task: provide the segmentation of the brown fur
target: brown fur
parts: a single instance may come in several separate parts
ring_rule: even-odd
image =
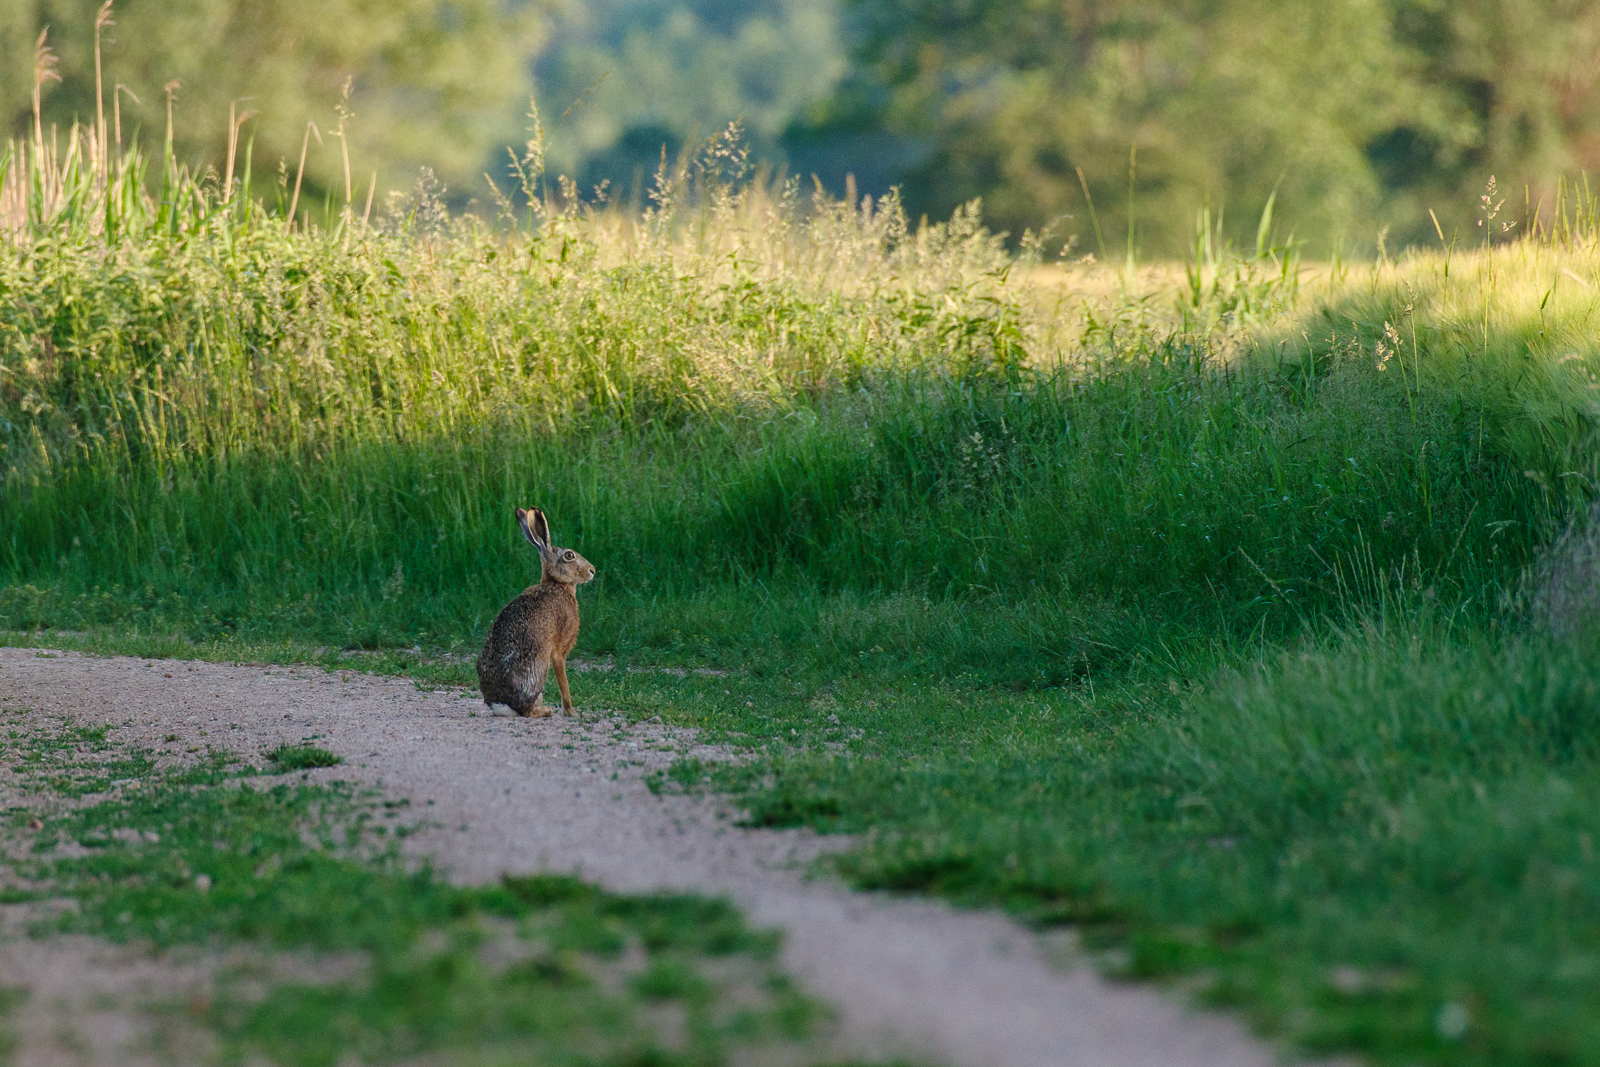
[[[547,672],[553,667],[561,694],[564,715],[573,710],[565,667],[566,660],[577,640],[580,619],[575,587],[592,579],[596,568],[572,550],[551,546],[547,521],[541,509],[518,509],[517,518],[526,539],[538,550],[541,561],[541,582],[527,588],[503,609],[491,627],[476,666],[485,705],[504,704],[523,717],[542,717],[551,714],[542,701]]]

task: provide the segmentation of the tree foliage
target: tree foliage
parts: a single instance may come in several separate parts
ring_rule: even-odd
[[[102,42],[107,123],[114,122],[116,85],[124,140],[139,128],[147,141],[165,135],[167,99],[164,87],[174,82],[174,132],[178,156],[196,165],[217,164],[227,148],[230,105],[259,114],[240,136],[253,139],[256,166],[296,168],[308,120],[317,123],[325,148],[313,138],[307,161],[308,180],[343,195],[343,152],[328,135],[339,130],[338,107],[346,85],[350,85],[348,146],[360,198],[368,171],[379,168],[388,180],[409,184],[418,165],[432,166],[449,183],[476,181],[494,145],[516,134],[516,116],[530,89],[528,61],[540,44],[539,8],[525,4],[510,8],[495,0],[123,0],[115,5]],[[94,23],[99,4],[91,0],[0,0],[0,106],[13,133],[31,121],[35,39],[48,26],[48,44],[59,57],[60,83],[47,86],[44,96],[44,127],[95,121]]]
[[[1100,252],[1084,188],[1092,195],[1106,254],[1120,256],[1130,233],[1142,255],[1176,254],[1194,238],[1196,212],[1208,203],[1235,238],[1248,238],[1274,190],[1279,241],[1291,231],[1315,250],[1367,249],[1385,229],[1389,247],[1477,236],[1479,195],[1492,174],[1517,219],[1524,185],[1535,204],[1560,174],[1600,166],[1600,5],[1590,0],[679,0],[163,0],[118,0],[104,36],[105,101],[120,103],[124,140],[140,127],[148,143],[165,134],[168,84],[175,82],[176,155],[201,168],[226,152],[229,107],[260,113],[242,130],[263,178],[285,160],[292,180],[310,120],[319,127],[307,157],[307,187],[344,194],[344,150],[359,201],[369,169],[382,171],[380,190],[411,185],[419,165],[431,166],[458,194],[482,193],[481,171],[504,169],[503,144],[521,142],[526,97],[537,79],[552,172],[626,187],[687,144],[741,119],[755,158],[818,174],[837,192],[850,172],[865,193],[900,184],[911,211],[946,218],[959,205],[981,196],[986,220],[1013,233],[1049,225]],[[44,128],[94,118],[94,0],[0,0],[0,109],[14,134],[31,122],[35,38],[46,25],[62,82],[44,85]],[[346,125],[348,144],[328,138]]]
[[[667,5],[651,0],[591,0],[567,7],[557,19],[554,45],[536,66],[541,96],[550,111],[550,167],[594,181],[606,177],[626,187],[641,170],[646,179],[655,171],[663,145],[674,156],[688,143],[711,136],[730,122],[739,120],[756,158],[776,162],[785,154],[781,139],[787,127],[808,105],[830,94],[845,72],[848,57],[838,32],[838,0],[678,0]]]
[[[1195,210],[1204,201],[1229,208],[1242,227],[1278,187],[1279,211],[1309,236],[1365,240],[1389,222],[1398,242],[1432,236],[1431,207],[1448,232],[1471,230],[1476,194],[1492,172],[1503,189],[1548,185],[1559,171],[1600,162],[1600,6],[1582,0],[914,0],[851,0],[859,69],[834,108],[835,121],[867,122],[926,146],[919,163],[905,175],[914,205],[937,214],[973,196],[983,196],[990,219],[1017,229],[1068,213],[1077,217],[1068,229],[1090,237],[1080,167],[1108,234],[1124,234],[1131,204],[1141,248],[1172,252],[1192,233]]]

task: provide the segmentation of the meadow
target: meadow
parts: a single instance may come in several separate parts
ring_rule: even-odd
[[[1009,245],[970,206],[946,222],[913,224],[894,198],[843,202],[751,176],[735,137],[725,135],[659,178],[644,210],[597,202],[542,176],[537,141],[520,161],[525,186],[480,217],[451,217],[427,186],[367,209],[326,196],[303,213],[297,180],[267,193],[74,135],[61,150],[16,146],[0,165],[0,625],[21,639],[151,654],[349,663],[471,685],[470,655],[499,607],[537,572],[510,518],[514,504],[545,507],[557,538],[596,563],[577,654],[627,664],[717,666],[728,674],[589,673],[574,684],[578,704],[694,725],[755,755],[737,768],[681,763],[655,787],[737,792],[753,823],[863,833],[839,869],[853,884],[1007,907],[1036,924],[1076,923],[1112,973],[1170,980],[1303,1049],[1357,1051],[1380,1063],[1600,1064],[1600,869],[1593,571],[1585,515],[1596,488],[1600,229],[1587,186],[1565,187],[1534,233],[1506,233],[1492,189],[1470,240],[1373,262],[1305,264],[1264,213],[1254,248],[1233,248],[1203,214],[1187,265],[1113,268],[1051,259],[1033,233]]]

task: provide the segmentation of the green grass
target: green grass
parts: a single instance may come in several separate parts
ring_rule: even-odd
[[[286,233],[282,221],[193,185],[154,216],[128,200],[112,238],[67,211],[0,256],[0,511],[0,627],[88,649],[367,666],[434,684],[472,685],[470,658],[497,609],[537,572],[510,519],[513,505],[545,507],[558,539],[596,562],[578,652],[628,665],[712,666],[728,673],[586,672],[574,681],[579,705],[692,725],[753,755],[737,768],[681,763],[651,787],[733,790],[754,824],[866,832],[840,868],[855,884],[1010,907],[1036,923],[1079,922],[1112,969],[1137,977],[1173,977],[1295,1043],[1398,1063],[1598,1063],[1594,842],[1593,656],[1539,634],[1523,612],[1536,554],[1598,486],[1593,389],[1600,379],[1593,205],[1565,206],[1572,227],[1519,242],[1297,278],[1271,252],[1198,261],[1185,294],[1069,273],[1087,295],[1066,307],[968,214],[916,231],[890,201],[872,210],[710,182],[671,184],[641,218],[541,202],[532,227],[462,220],[442,230],[397,216],[373,232]],[[699,988],[668,960],[631,991]]]
[[[181,945],[250,948],[256,965],[222,971],[214,995],[189,1004],[182,1016],[215,1034],[220,1060],[322,1067],[350,1059],[379,1063],[438,1053],[485,1063],[514,1059],[573,1065],[712,1065],[781,1048],[802,1056],[827,1012],[796,989],[776,965],[777,934],[750,929],[730,903],[691,895],[616,896],[567,876],[511,877],[489,887],[456,888],[426,868],[410,869],[370,831],[376,801],[342,784],[257,786],[229,781],[250,770],[221,755],[189,769],[155,777],[126,795],[48,818],[15,871],[31,889],[8,891],[8,900],[71,901],[75,906],[35,921],[35,937],[72,932],[164,951]],[[289,951],[309,960],[356,961],[353,977],[262,981],[258,974],[275,953]],[[70,839],[88,852],[61,858],[54,846]]]
[[[50,794],[72,798],[103,792],[117,784],[141,781],[155,766],[147,753],[120,749],[107,742],[108,724],[87,725],[70,718],[55,727],[43,726],[30,722],[29,709],[9,708],[0,712],[4,737],[0,739],[0,761],[4,761],[20,786],[29,793]]]
[[[1593,725],[1600,683],[1591,651],[1475,638],[1449,643],[1437,631],[1414,643],[1376,628],[1271,660],[1255,672],[1176,696],[1154,685],[1098,693],[975,697],[865,681],[840,684],[823,703],[843,727],[821,727],[815,696],[779,717],[846,749],[781,755],[721,774],[720,787],[745,790],[751,822],[867,833],[866,843],[839,863],[844,876],[862,888],[939,893],[971,904],[1002,903],[1033,922],[1077,922],[1117,972],[1135,977],[1189,974],[1207,1001],[1242,1007],[1263,1027],[1316,1049],[1359,1049],[1381,1062],[1506,1063],[1585,1062],[1596,1038],[1585,1022],[1600,939],[1593,908],[1600,881],[1592,846],[1597,826]],[[1465,1034],[1440,1034],[1436,1019],[1452,1003],[1471,1013]]]
[[[17,1041],[13,1033],[4,1024],[7,1017],[27,1002],[27,991],[15,986],[0,987],[0,1057],[10,1058],[15,1052]]]
[[[285,744],[267,753],[267,759],[281,772],[330,767],[335,766],[343,762],[342,758],[324,749],[310,745],[293,745]]]
[[[585,589],[586,651],[662,650],[735,663],[766,642],[819,664],[844,656],[888,656],[911,668],[1013,685],[1056,685],[1094,670],[1119,670],[1199,631],[1240,642],[1262,627],[1275,637],[1346,601],[1342,586],[1402,563],[1458,601],[1476,597],[1526,556],[1548,508],[1537,486],[1473,439],[1476,426],[1437,410],[1412,419],[1393,392],[1345,367],[1306,384],[1292,375],[1227,373],[1175,344],[1084,379],[1073,371],[997,383],[910,379],[749,423],[573,427],[561,437],[512,433],[413,446],[394,442],[342,449],[323,459],[198,460],[145,483],[86,470],[19,494],[17,536],[0,549],[21,581],[0,592],[0,624],[12,629],[118,627],[251,639],[293,636],[339,647],[471,646],[510,591],[531,580],[535,563],[509,519],[508,501],[537,502],[552,515],[557,538],[601,561],[597,581]],[[106,530],[105,514],[140,516]]]

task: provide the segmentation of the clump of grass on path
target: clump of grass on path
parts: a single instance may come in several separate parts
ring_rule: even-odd
[[[330,767],[335,766],[343,762],[342,758],[324,749],[311,745],[293,745],[285,744],[267,753],[267,758],[275,769],[283,772]]]

